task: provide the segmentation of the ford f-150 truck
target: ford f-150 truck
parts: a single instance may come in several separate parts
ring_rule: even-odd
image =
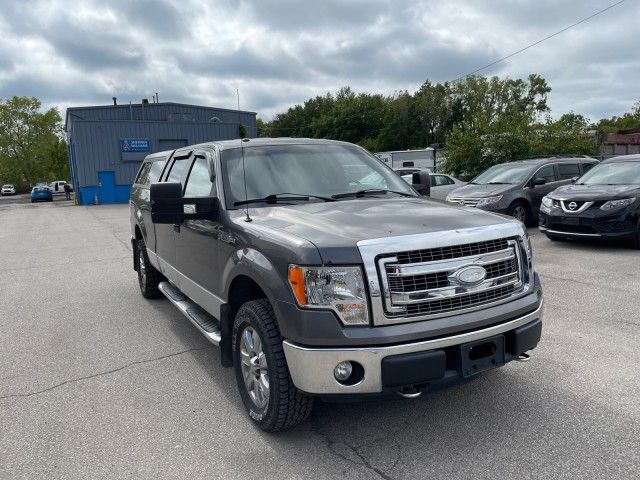
[[[414,176],[415,189],[363,148],[345,142],[304,139],[248,139],[208,143],[150,155],[144,160],[133,186],[130,200],[133,261],[144,298],[167,297],[210,341],[220,347],[222,365],[234,368],[240,395],[251,419],[265,430],[274,432],[297,425],[309,416],[314,397],[346,398],[396,394],[411,398],[429,390],[465,381],[515,359],[526,359],[541,337],[543,300],[540,282],[533,268],[531,246],[523,223],[498,214],[437,203],[419,195],[421,174]]]

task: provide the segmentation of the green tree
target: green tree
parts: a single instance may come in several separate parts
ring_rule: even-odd
[[[4,182],[13,183],[23,190],[39,181],[46,181],[54,179],[66,179],[68,174],[64,159],[66,155],[66,144],[62,139],[62,127],[60,115],[54,107],[42,113],[40,101],[35,98],[15,96],[5,101],[0,100],[0,176]]]
[[[624,130],[640,128],[640,99],[633,106],[631,112],[624,113],[621,117],[615,116],[609,118],[601,119],[596,126],[597,129],[606,133],[616,132],[619,130]]]

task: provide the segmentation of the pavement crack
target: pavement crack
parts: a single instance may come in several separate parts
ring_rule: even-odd
[[[23,394],[12,394],[0,396],[0,400],[4,400],[14,398],[26,398],[48,392],[69,384],[77,383],[78,382],[116,373],[134,366],[160,361],[169,358],[181,355],[186,353],[204,350],[213,348],[210,345],[205,347],[198,347],[172,353],[158,357],[149,359],[135,361],[114,369],[90,375],[64,381],[42,390]]]
[[[343,441],[336,441],[329,438],[326,434],[322,432],[314,419],[311,419],[311,431],[323,439],[326,444],[329,451],[336,456],[352,464],[364,467],[371,472],[376,474],[378,478],[385,480],[393,480],[393,478],[380,469],[372,465],[359,450],[359,447],[351,445]],[[337,449],[342,446],[345,447],[357,457],[358,461],[346,455]]]

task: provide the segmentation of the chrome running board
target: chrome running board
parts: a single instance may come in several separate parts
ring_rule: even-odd
[[[173,303],[184,316],[188,318],[201,333],[211,342],[217,346],[220,344],[221,336],[218,320],[205,311],[194,302],[183,294],[180,290],[168,282],[161,282],[158,286],[159,290]]]

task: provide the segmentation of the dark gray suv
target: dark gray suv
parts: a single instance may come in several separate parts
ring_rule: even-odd
[[[475,178],[468,184],[453,191],[446,198],[447,202],[459,205],[480,208],[484,210],[511,215],[531,227],[536,223],[542,199],[546,195],[561,186],[569,184],[598,163],[596,159],[585,156],[574,156],[568,157],[552,156],[533,158],[505,163],[493,166]]]

